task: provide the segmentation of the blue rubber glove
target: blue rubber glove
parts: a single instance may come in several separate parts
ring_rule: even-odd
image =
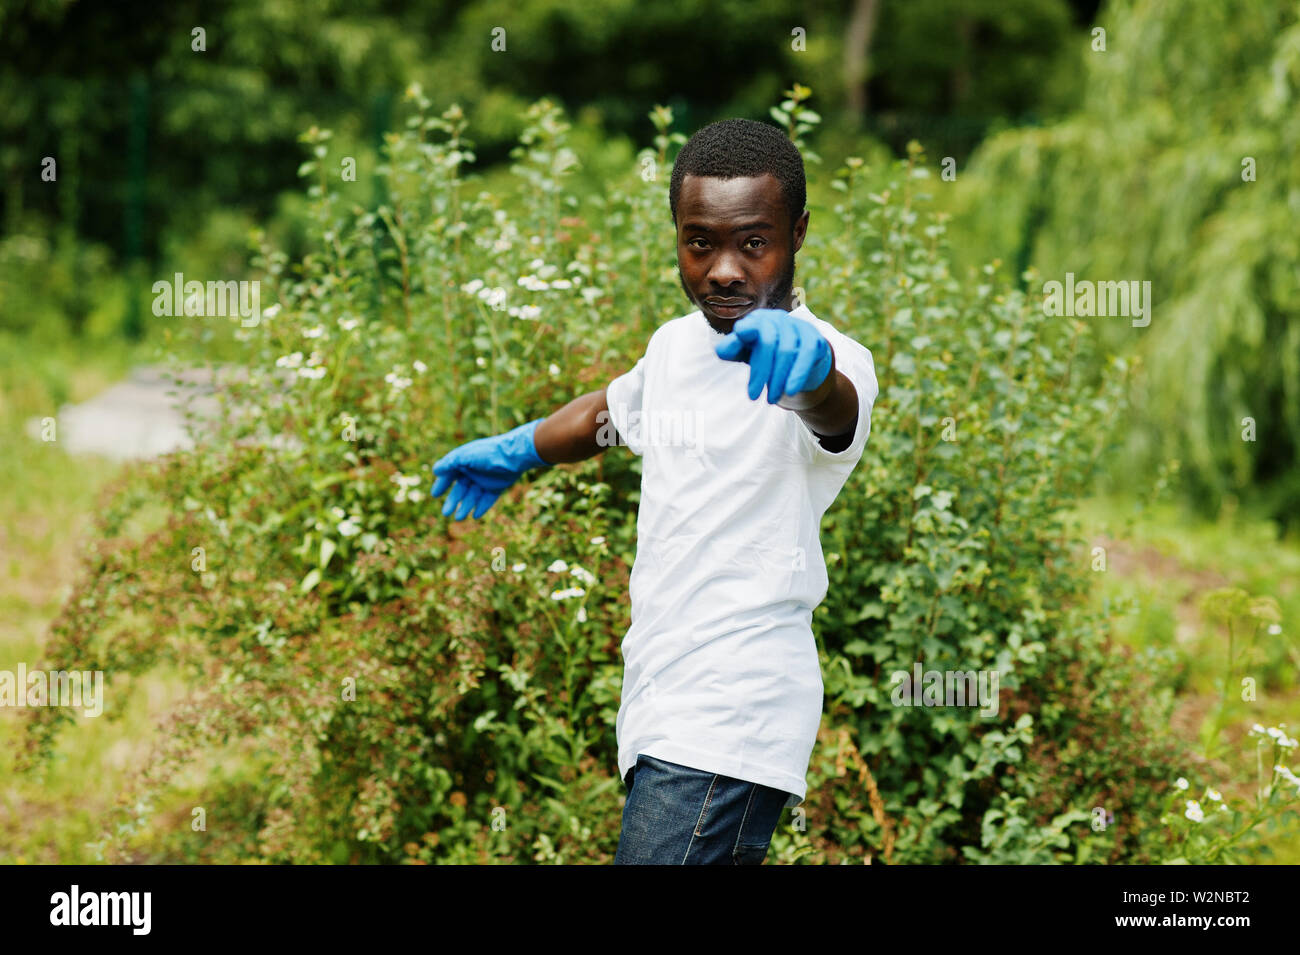
[[[528,469],[550,466],[537,453],[533,435],[543,418],[538,418],[503,434],[474,440],[452,450],[432,466],[436,479],[430,494],[435,499],[453,488],[442,509],[443,516],[449,516],[455,511],[455,520],[459,521],[472,514],[478,520],[507,489]]]
[[[717,355],[726,360],[747,362],[751,368],[748,391],[750,400],[757,400],[766,385],[769,404],[776,404],[784,396],[817,389],[826,379],[832,369],[833,359],[831,346],[813,324],[780,309],[756,309],[736,322],[731,333],[716,346]]]

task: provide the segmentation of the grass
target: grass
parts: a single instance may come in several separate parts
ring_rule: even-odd
[[[1091,600],[1097,608],[1111,611],[1115,641],[1168,667],[1170,687],[1176,692],[1173,730],[1199,747],[1201,765],[1188,768],[1203,778],[1193,780],[1248,799],[1253,798],[1256,775],[1254,745],[1247,735],[1252,725],[1283,726],[1293,738],[1300,728],[1300,541],[1280,539],[1275,524],[1228,511],[1216,521],[1197,519],[1171,504],[1142,508],[1126,498],[1099,498],[1082,503],[1077,513],[1089,540],[1088,558],[1096,576]],[[1275,625],[1241,616],[1230,623],[1215,616],[1207,597],[1226,588],[1237,588],[1254,597],[1274,597],[1282,619]],[[1264,842],[1270,852],[1259,861],[1300,864],[1300,829],[1267,832]]]
[[[0,369],[0,420],[8,436],[6,453],[0,456],[0,669],[14,671],[20,661],[31,670],[40,664],[46,629],[75,579],[80,552],[100,492],[122,469],[119,463],[99,457],[66,455],[56,442],[33,441],[24,430],[29,417],[55,416],[62,401],[82,401],[103,389],[128,368],[134,354],[124,349],[83,363],[75,353],[50,353]],[[93,861],[84,844],[101,835],[100,827],[126,777],[148,759],[153,718],[167,708],[182,689],[174,676],[160,670],[141,682],[126,707],[114,711],[112,685],[106,687],[105,712],[99,717],[78,717],[77,730],[64,734],[53,759],[41,776],[16,776],[12,768],[22,729],[22,712],[11,708],[0,709],[0,863],[73,863]]]

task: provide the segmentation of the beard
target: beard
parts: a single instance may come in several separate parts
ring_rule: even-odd
[[[763,296],[761,301],[756,304],[755,308],[780,308],[782,303],[792,290],[795,270],[795,255],[791,251],[782,269],[780,277],[769,293]],[[708,325],[718,336],[729,334],[715,326],[705,310],[704,304],[696,300],[686,285],[679,268],[678,271],[679,283],[684,294],[692,306],[703,312]]]

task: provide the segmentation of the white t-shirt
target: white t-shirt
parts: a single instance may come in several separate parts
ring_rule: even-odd
[[[630,577],[631,625],[622,643],[625,670],[616,730],[620,779],[625,777],[639,753],[791,792],[787,807],[798,805],[806,794],[805,776],[823,710],[823,685],[811,624],[813,611],[826,595],[828,582],[819,536],[820,521],[864,451],[878,388],[871,352],[801,306],[790,313],[812,323],[833,347],[836,368],[853,381],[860,410],[851,445],[836,454],[826,451],[796,413],[748,396],[749,364],[719,359],[714,349],[721,339],[699,310],[667,322],[651,335],[643,359],[607,386],[609,421],[630,449],[643,458],[637,553]]]

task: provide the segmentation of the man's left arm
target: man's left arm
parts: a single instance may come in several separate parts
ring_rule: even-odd
[[[817,389],[784,396],[777,402],[779,406],[795,412],[818,439],[824,449],[833,453],[840,452],[850,445],[856,429],[859,412],[859,402],[856,389],[851,380],[835,366],[833,348],[831,370],[824,381]]]
[[[827,452],[837,453],[849,447],[856,432],[860,405],[857,390],[851,379],[836,367],[834,351],[830,343],[813,324],[781,310],[761,309],[750,313],[735,324],[732,331],[715,349],[724,360],[743,361],[750,365],[749,397],[755,401],[766,388],[768,402],[796,413]]]

